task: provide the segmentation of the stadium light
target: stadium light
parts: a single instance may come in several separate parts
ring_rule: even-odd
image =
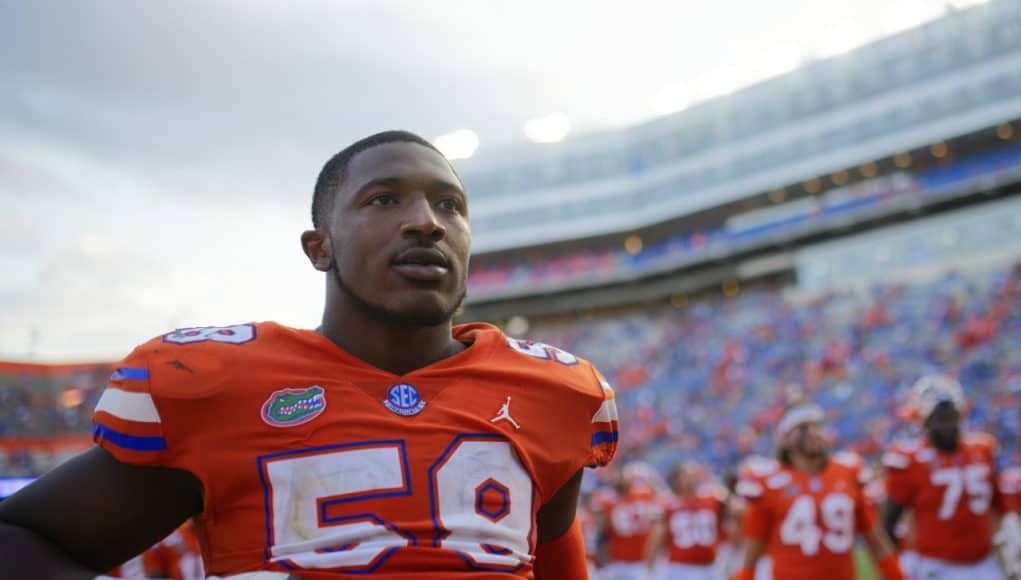
[[[479,145],[479,139],[476,133],[468,129],[459,129],[450,133],[439,136],[434,141],[435,146],[450,160],[465,159],[470,158],[475,152]]]
[[[874,162],[870,161],[860,166],[859,170],[863,176],[867,178],[871,178],[876,176],[878,172],[878,165]]]
[[[673,307],[679,309],[684,308],[688,303],[688,298],[686,294],[682,292],[677,292],[672,295],[670,301]]]
[[[944,141],[939,141],[930,146],[930,151],[934,157],[939,158],[944,158],[948,153],[948,147]]]
[[[712,71],[700,79],[697,84],[697,88],[698,96],[703,99],[708,99],[729,94],[737,88],[737,79],[734,70],[729,68],[719,68]]]
[[[526,122],[523,129],[525,135],[532,141],[536,143],[554,143],[562,141],[566,136],[570,130],[570,124],[568,118],[563,113],[555,113],[532,119]]]
[[[1015,132],[1013,126],[1009,123],[1002,123],[996,127],[996,134],[999,139],[1004,140],[1009,140],[1014,137]]]
[[[642,251],[643,245],[642,239],[637,235],[631,235],[626,238],[624,243],[625,251],[630,255],[635,255]]]
[[[945,5],[926,5],[920,0],[902,0],[889,6],[882,15],[881,20],[883,30],[888,34],[893,34],[919,26],[926,22],[939,17],[945,10]]]
[[[832,57],[849,52],[861,45],[861,36],[856,26],[851,21],[844,21],[827,31],[820,44],[817,50],[817,55],[821,58],[825,58]]]
[[[802,62],[802,55],[798,47],[793,44],[786,44],[771,48],[765,52],[759,61],[756,66],[756,71],[762,79],[766,79],[782,75],[799,67]]]
[[[660,90],[653,97],[652,107],[655,114],[660,115],[664,115],[680,111],[688,107],[691,101],[691,95],[687,86],[679,85],[673,85]]]

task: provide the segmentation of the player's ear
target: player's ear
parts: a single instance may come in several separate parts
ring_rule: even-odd
[[[302,233],[301,238],[302,249],[315,269],[324,272],[329,271],[332,261],[332,248],[329,236],[317,230],[307,230]]]

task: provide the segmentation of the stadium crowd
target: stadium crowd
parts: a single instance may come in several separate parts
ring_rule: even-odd
[[[825,409],[835,430],[836,446],[874,457],[886,443],[908,434],[909,425],[898,416],[911,384],[921,376],[938,371],[958,377],[973,403],[969,425],[992,434],[1002,443],[1005,463],[1019,463],[1017,443],[1021,428],[1021,265],[982,274],[948,273],[925,283],[890,282],[862,290],[839,290],[795,299],[781,291],[755,290],[734,298],[698,301],[679,309],[667,304],[608,315],[539,321],[529,330],[529,337],[590,357],[615,385],[626,433],[620,444],[625,457],[645,459],[664,472],[679,457],[706,463],[718,471],[731,468],[747,455],[771,453],[770,429],[791,396],[811,398]]]

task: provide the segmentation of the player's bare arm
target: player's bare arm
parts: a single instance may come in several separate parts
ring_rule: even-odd
[[[867,531],[862,536],[869,551],[876,562],[881,562],[892,556],[895,556],[896,551],[890,536],[884,529],[883,524],[877,524]]]
[[[744,556],[740,570],[735,576],[735,580],[752,580],[754,577],[754,571],[759,560],[763,554],[765,545],[761,540],[746,539]]]
[[[538,534],[538,543],[542,544],[551,542],[559,538],[568,531],[574,521],[580,493],[580,488],[583,475],[583,471],[579,471],[558,490],[551,500],[541,507],[536,515]]]
[[[888,538],[896,538],[895,530],[898,523],[905,510],[906,507],[888,498],[884,502],[881,509],[881,524]]]
[[[96,447],[60,466],[0,504],[0,555],[6,563],[3,578],[91,578],[120,564],[162,539],[186,519],[202,510],[202,486],[192,474],[176,469],[131,466],[116,460],[106,450]]]
[[[644,560],[646,565],[650,570],[654,568],[657,557],[664,547],[666,540],[666,523],[662,520],[657,520],[652,526],[649,537],[647,541]]]

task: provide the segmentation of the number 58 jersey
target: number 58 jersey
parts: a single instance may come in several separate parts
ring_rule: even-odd
[[[316,332],[262,323],[227,327],[182,329],[140,345],[115,372],[94,413],[94,439],[123,463],[184,469],[194,474],[204,485],[204,510],[196,520],[208,573],[222,575],[262,569],[299,572],[303,576],[370,573],[383,578],[447,578],[462,573],[477,579],[531,577],[538,509],[581,467],[605,465],[613,456],[617,440],[617,415],[612,389],[589,363],[548,345],[506,338],[497,328],[479,323],[455,327],[454,336],[469,346],[460,353],[403,376],[392,375],[356,359]]]

